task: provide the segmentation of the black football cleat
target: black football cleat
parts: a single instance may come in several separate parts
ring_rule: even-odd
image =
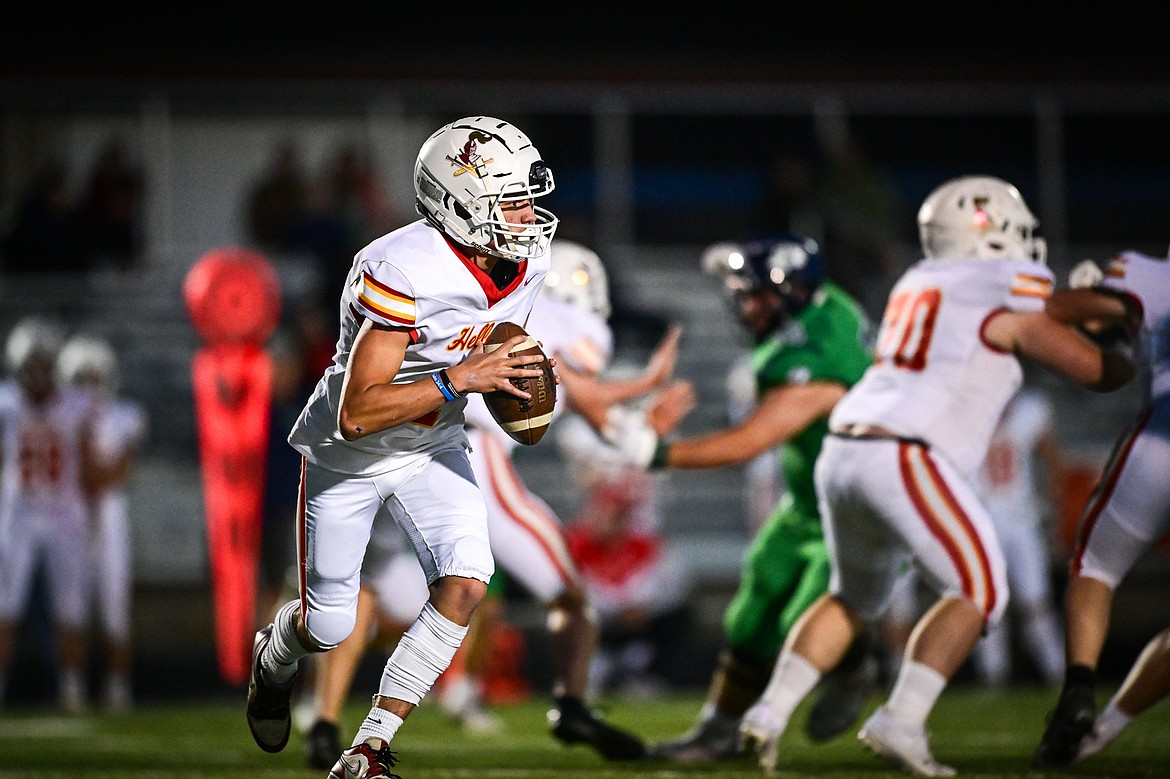
[[[805,731],[811,741],[818,743],[830,740],[846,732],[857,723],[869,701],[879,688],[879,668],[877,660],[872,656],[867,656],[851,670],[838,668],[826,675],[822,680],[819,696],[805,721]]]
[[[646,759],[646,751],[643,741],[632,734],[607,724],[595,713],[589,710],[578,698],[558,699],[557,707],[548,712],[548,719],[552,735],[567,745],[582,743],[590,745],[609,761],[631,761]]]
[[[716,713],[701,720],[688,732],[674,739],[650,745],[647,749],[647,758],[686,764],[701,764],[737,760],[743,755],[738,732],[739,719]]]
[[[324,720],[317,720],[308,731],[305,736],[306,764],[308,768],[323,770],[330,769],[336,762],[342,751],[338,725]]]
[[[1033,755],[1032,764],[1034,768],[1062,768],[1071,765],[1077,758],[1082,742],[1091,732],[1094,726],[1096,715],[1095,697],[1092,689],[1084,687],[1070,687],[1063,691],[1040,742]]]
[[[247,694],[246,717],[249,728],[256,743],[266,752],[274,753],[282,751],[287,744],[291,729],[291,702],[293,679],[285,686],[272,685],[264,680],[260,663],[261,652],[271,639],[273,625],[269,625],[257,633],[254,641],[251,670]]]

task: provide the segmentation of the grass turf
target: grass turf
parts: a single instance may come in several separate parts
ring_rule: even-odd
[[[326,772],[305,769],[302,738],[295,731],[285,752],[271,756],[254,745],[244,722],[242,690],[239,699],[141,706],[129,714],[65,717],[44,709],[0,710],[0,779],[20,777],[166,778],[275,777],[324,777]],[[1056,695],[1052,691],[1028,688],[994,691],[958,686],[946,690],[931,717],[932,747],[937,758],[971,779],[1068,775],[1084,777],[1170,777],[1170,706],[1159,705],[1142,716],[1104,752],[1072,768],[1047,774],[1030,769],[1029,761]],[[735,779],[764,775],[750,762],[697,766],[676,766],[659,763],[608,763],[585,746],[565,747],[546,732],[544,701],[534,701],[493,708],[506,725],[502,736],[466,736],[434,706],[420,706],[394,741],[401,761],[396,770],[408,779],[517,777],[523,779],[605,779],[609,777],[705,777]],[[802,730],[806,701],[783,738],[777,776],[881,779],[906,776],[863,748],[850,733],[821,745],[810,744]],[[690,727],[701,703],[698,693],[676,695],[655,701],[607,700],[598,702],[610,721],[652,741],[674,736]],[[342,738],[349,739],[367,708],[356,698],[346,711]]]

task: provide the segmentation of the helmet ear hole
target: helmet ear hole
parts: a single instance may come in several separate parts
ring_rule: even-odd
[[[471,220],[471,214],[464,205],[456,201],[452,203],[452,209],[456,215],[465,220]]]

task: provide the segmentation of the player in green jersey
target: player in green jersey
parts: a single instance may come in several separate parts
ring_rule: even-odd
[[[783,641],[798,616],[828,588],[830,571],[813,482],[813,469],[832,408],[871,363],[870,324],[858,303],[825,276],[818,245],[810,239],[788,233],[711,246],[703,255],[704,270],[721,278],[734,310],[753,338],[751,357],[758,399],[755,409],[737,424],[709,434],[658,443],[650,465],[673,468],[711,468],[742,464],[775,447],[787,489],[756,536],[745,559],[741,582],[723,617],[725,645],[712,676],[705,703],[694,728],[679,738],[652,746],[650,756],[678,762],[704,762],[734,758],[739,752],[737,727],[741,716],[763,691]],[[877,683],[878,665],[868,647],[860,642],[827,682],[806,726],[810,737],[818,742],[841,734],[856,720]]]

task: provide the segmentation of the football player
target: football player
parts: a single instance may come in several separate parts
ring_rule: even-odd
[[[917,217],[924,258],[902,274],[890,293],[875,345],[873,364],[833,409],[814,475],[832,569],[829,591],[803,613],[787,639],[762,698],[744,715],[739,734],[765,769],[774,770],[779,758],[778,744],[797,705],[844,656],[858,634],[882,615],[907,562],[914,565],[939,598],[916,623],[889,697],[866,721],[857,735],[864,745],[916,775],[954,776],[954,769],[933,759],[924,725],[945,685],[969,655],[980,634],[999,621],[1007,602],[1007,573],[993,522],[971,483],[1003,409],[1022,384],[1021,358],[1034,360],[1052,372],[1097,391],[1115,390],[1133,377],[1133,365],[1120,353],[1102,350],[1070,325],[1045,312],[1054,278],[1043,260],[1046,246],[1034,233],[1037,222],[1016,188],[998,177],[965,175],[942,184],[924,200]]]
[[[1037,767],[1060,767],[1100,750],[1120,732],[1129,718],[1151,705],[1148,697],[1166,681],[1155,681],[1167,666],[1156,638],[1130,674],[1151,683],[1144,693],[1128,681],[1103,714],[1094,731],[1096,670],[1108,629],[1114,592],[1137,561],[1170,531],[1170,483],[1165,476],[1170,469],[1170,351],[1165,348],[1170,331],[1170,261],[1130,251],[1113,258],[1103,271],[1090,260],[1074,268],[1070,277],[1071,294],[1059,314],[1074,323],[1091,316],[1089,326],[1098,340],[1135,345],[1144,402],[1134,425],[1119,438],[1094,491],[1081,514],[1069,566],[1070,579],[1064,596],[1066,677],[1057,703],[1032,760]],[[1132,314],[1132,321],[1121,327],[1108,325],[1119,309]]]
[[[341,293],[339,338],[333,364],[325,370],[288,439],[303,456],[297,526],[300,591],[255,638],[245,717],[257,745],[272,753],[284,749],[291,729],[291,696],[300,658],[337,647],[354,629],[363,559],[374,521],[395,521],[405,532],[425,573],[430,596],[387,660],[373,705],[330,774],[349,779],[389,775],[397,757],[389,747],[394,735],[451,661],[495,568],[488,537],[485,501],[471,470],[464,416],[468,395],[499,390],[527,398],[511,379],[540,376],[539,356],[511,356],[519,335],[488,354],[483,345],[496,321],[525,324],[548,269],[547,249],[559,220],[535,201],[554,191],[553,173],[529,138],[514,125],[491,116],[470,116],[442,126],[421,145],[414,171],[416,206],[422,218],[376,239],[357,253]]]
[[[723,617],[724,645],[695,726],[687,734],[651,747],[651,756],[688,763],[733,759],[740,754],[738,731],[741,716],[763,691],[773,661],[797,617],[829,586],[829,564],[812,482],[812,467],[820,449],[830,411],[870,364],[870,325],[858,302],[825,276],[824,261],[815,240],[782,232],[709,247],[701,260],[705,271],[720,278],[729,303],[751,337],[756,404],[744,418],[730,427],[703,435],[661,442],[641,455],[653,467],[712,468],[746,464],[775,448],[787,489],[747,551],[739,586]],[[810,737],[824,741],[844,731],[857,717],[876,684],[877,663],[861,642],[809,721]]]
[[[1023,643],[1044,683],[1058,687],[1064,675],[1063,630],[1053,595],[1044,512],[1045,503],[1054,503],[1063,478],[1064,460],[1051,429],[1054,410],[1048,394],[1025,386],[1012,400],[996,428],[985,459],[977,473],[976,487],[992,518],[1004,554],[1011,597],[1011,609],[1022,632]],[[913,629],[922,612],[917,605],[921,588],[913,568],[895,591],[884,621],[893,669],[890,677],[896,676],[896,665]],[[978,641],[972,653],[975,673],[986,684],[999,687],[1010,682],[1012,674],[1011,630],[1005,617]],[[1042,489],[1036,464],[1043,465],[1046,489]]]
[[[10,377],[0,385],[0,569],[5,573],[0,578],[0,695],[7,679],[17,626],[29,606],[35,574],[39,566],[45,573],[59,660],[57,685],[59,705],[67,713],[79,713],[89,707],[86,690],[87,553],[90,537],[87,498],[103,477],[91,450],[93,407],[88,392],[58,383],[54,364],[64,339],[64,331],[55,321],[35,315],[18,321],[8,336],[5,355]]]
[[[146,412],[141,403],[119,394],[120,381],[117,355],[107,340],[91,335],[74,335],[64,346],[57,361],[58,374],[64,383],[91,392],[94,401],[93,448],[96,459],[106,474],[102,486],[91,498],[93,523],[88,565],[91,593],[104,643],[105,673],[102,704],[108,710],[121,713],[132,706],[131,666],[132,548],[127,487],[135,456],[144,443],[148,427]]]
[[[498,567],[536,598],[546,609],[553,670],[553,709],[548,713],[553,735],[567,744],[586,743],[611,760],[641,759],[645,749],[638,738],[605,722],[586,705],[587,676],[597,639],[596,620],[554,511],[523,482],[511,459],[517,445],[492,418],[481,396],[472,396],[465,410],[471,469],[486,501],[490,547]],[[558,373],[573,371],[577,390],[561,388],[554,411],[554,422],[577,405],[586,385],[594,396],[603,389],[609,400],[633,398],[663,387],[670,380],[676,360],[679,331],[671,330],[644,373],[626,380],[593,379],[607,366],[612,350],[612,333],[607,323],[609,301],[604,267],[596,254],[582,245],[556,238],[549,251],[549,271],[526,328],[555,359]],[[396,563],[397,535],[390,526],[376,527],[363,571],[358,629],[318,665],[317,720],[308,733],[306,744],[309,766],[324,765],[357,664],[370,642],[377,611],[397,622],[412,608],[410,599],[399,607],[400,594],[418,591],[415,572]],[[458,704],[477,726],[489,725],[482,718],[482,691],[475,682],[476,659],[484,654],[494,607],[478,616],[466,647],[468,677],[455,681],[464,700]],[[666,397],[675,422],[692,406],[689,384],[675,384]]]

